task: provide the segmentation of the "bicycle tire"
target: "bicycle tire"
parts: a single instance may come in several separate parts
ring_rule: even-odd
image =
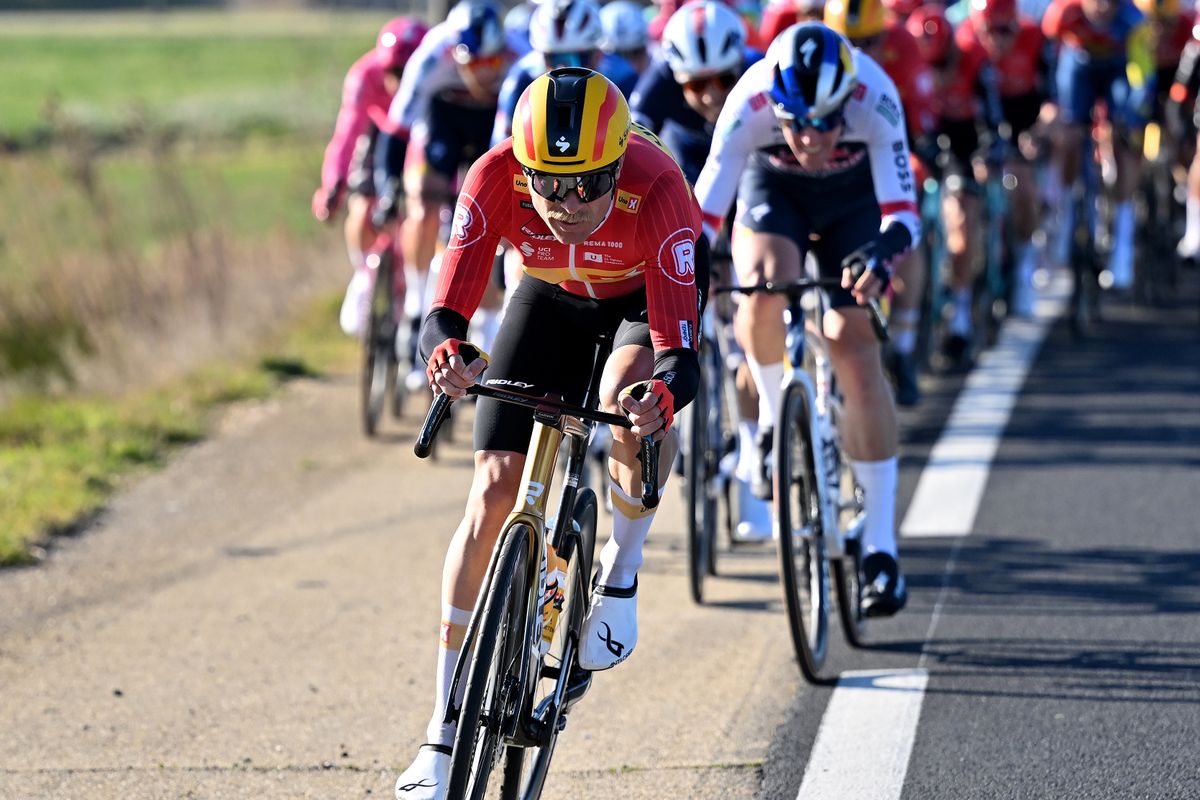
[[[571,597],[568,608],[559,621],[560,626],[565,625],[565,633],[578,641],[578,635],[590,598],[590,583],[596,538],[598,503],[593,490],[585,487],[577,493],[572,518],[579,527],[580,535],[578,547],[571,560],[568,575]],[[538,800],[543,790],[559,732],[556,718],[548,731],[549,741],[541,747],[529,748],[511,746],[506,749],[504,776],[501,791],[501,800]],[[558,710],[558,716],[565,714],[567,709]]]
[[[522,676],[509,674],[519,668],[527,593],[528,562],[533,532],[529,526],[519,523],[506,530],[482,612],[463,691],[463,700],[456,730],[447,789],[448,797],[483,800],[491,774],[498,761],[503,731],[508,728],[514,710],[511,693],[523,684]]]
[[[846,641],[855,648],[863,648],[865,641],[866,617],[862,610],[860,544],[856,541],[848,540],[845,544],[843,557],[830,560],[833,575],[842,630]]]
[[[714,569],[713,550],[715,543],[715,500],[709,479],[708,466],[710,451],[710,404],[709,387],[713,379],[710,361],[705,351],[701,353],[702,376],[700,389],[688,410],[686,431],[687,443],[684,460],[684,482],[690,595],[695,604],[703,604],[703,586],[705,577]]]
[[[828,650],[828,610],[829,590],[828,559],[821,522],[821,506],[817,481],[821,479],[813,443],[809,401],[806,386],[793,382],[786,388],[782,404],[782,418],[776,427],[775,452],[775,493],[779,523],[778,539],[782,579],[790,631],[797,659],[804,677],[810,682],[819,684],[827,682],[821,673]]]
[[[361,410],[364,433],[368,438],[375,437],[386,399],[395,391],[397,364],[394,343],[395,328],[393,320],[392,285],[393,259],[388,249],[368,257],[379,259],[375,269],[366,330],[362,338],[363,364],[361,379]]]

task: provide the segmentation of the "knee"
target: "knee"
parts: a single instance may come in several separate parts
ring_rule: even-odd
[[[492,546],[506,518],[513,508],[518,481],[507,479],[484,481],[474,485],[468,499],[464,519],[465,523],[464,528],[470,543],[477,543],[488,548]]]
[[[883,379],[880,348],[869,329],[866,336],[856,330],[838,339],[830,341],[830,353],[836,369],[839,385],[843,394],[848,398],[860,397],[870,394]]]

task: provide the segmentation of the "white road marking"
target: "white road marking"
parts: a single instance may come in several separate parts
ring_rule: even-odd
[[[796,800],[815,800],[833,798],[869,798],[873,800],[896,800],[900,798],[914,741],[928,674],[924,669],[899,671],[868,671],[843,673],[832,695],[822,720]]]
[[[1004,324],[997,345],[984,353],[967,379],[945,428],[932,450],[900,529],[903,537],[946,537],[965,536],[971,532],[994,457],[1029,368],[1052,324],[1064,311],[1070,288],[1070,277],[1060,273],[1037,303],[1034,319],[1028,321],[1011,319]]]

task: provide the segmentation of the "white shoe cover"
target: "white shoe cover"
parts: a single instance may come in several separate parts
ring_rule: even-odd
[[[637,578],[629,589],[617,589],[600,586],[594,587],[590,607],[581,626],[578,660],[582,668],[591,671],[607,670],[626,660],[632,654],[637,640]]]
[[[431,745],[423,745],[412,763],[397,780],[395,788],[395,800],[444,800],[447,796],[447,787],[450,764],[449,747],[445,753]]]
[[[770,502],[761,499],[754,495],[748,481],[740,478],[735,478],[737,485],[740,519],[736,527],[734,537],[737,542],[760,542],[770,540],[773,535],[773,527]]]
[[[339,314],[339,322],[342,329],[348,336],[358,336],[361,330],[368,311],[369,294],[371,286],[371,277],[369,272],[364,269],[356,270],[348,286]]]

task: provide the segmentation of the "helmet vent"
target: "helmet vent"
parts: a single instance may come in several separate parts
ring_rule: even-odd
[[[700,62],[705,63],[708,61],[707,46],[706,38],[698,37],[696,41],[696,45]]]

